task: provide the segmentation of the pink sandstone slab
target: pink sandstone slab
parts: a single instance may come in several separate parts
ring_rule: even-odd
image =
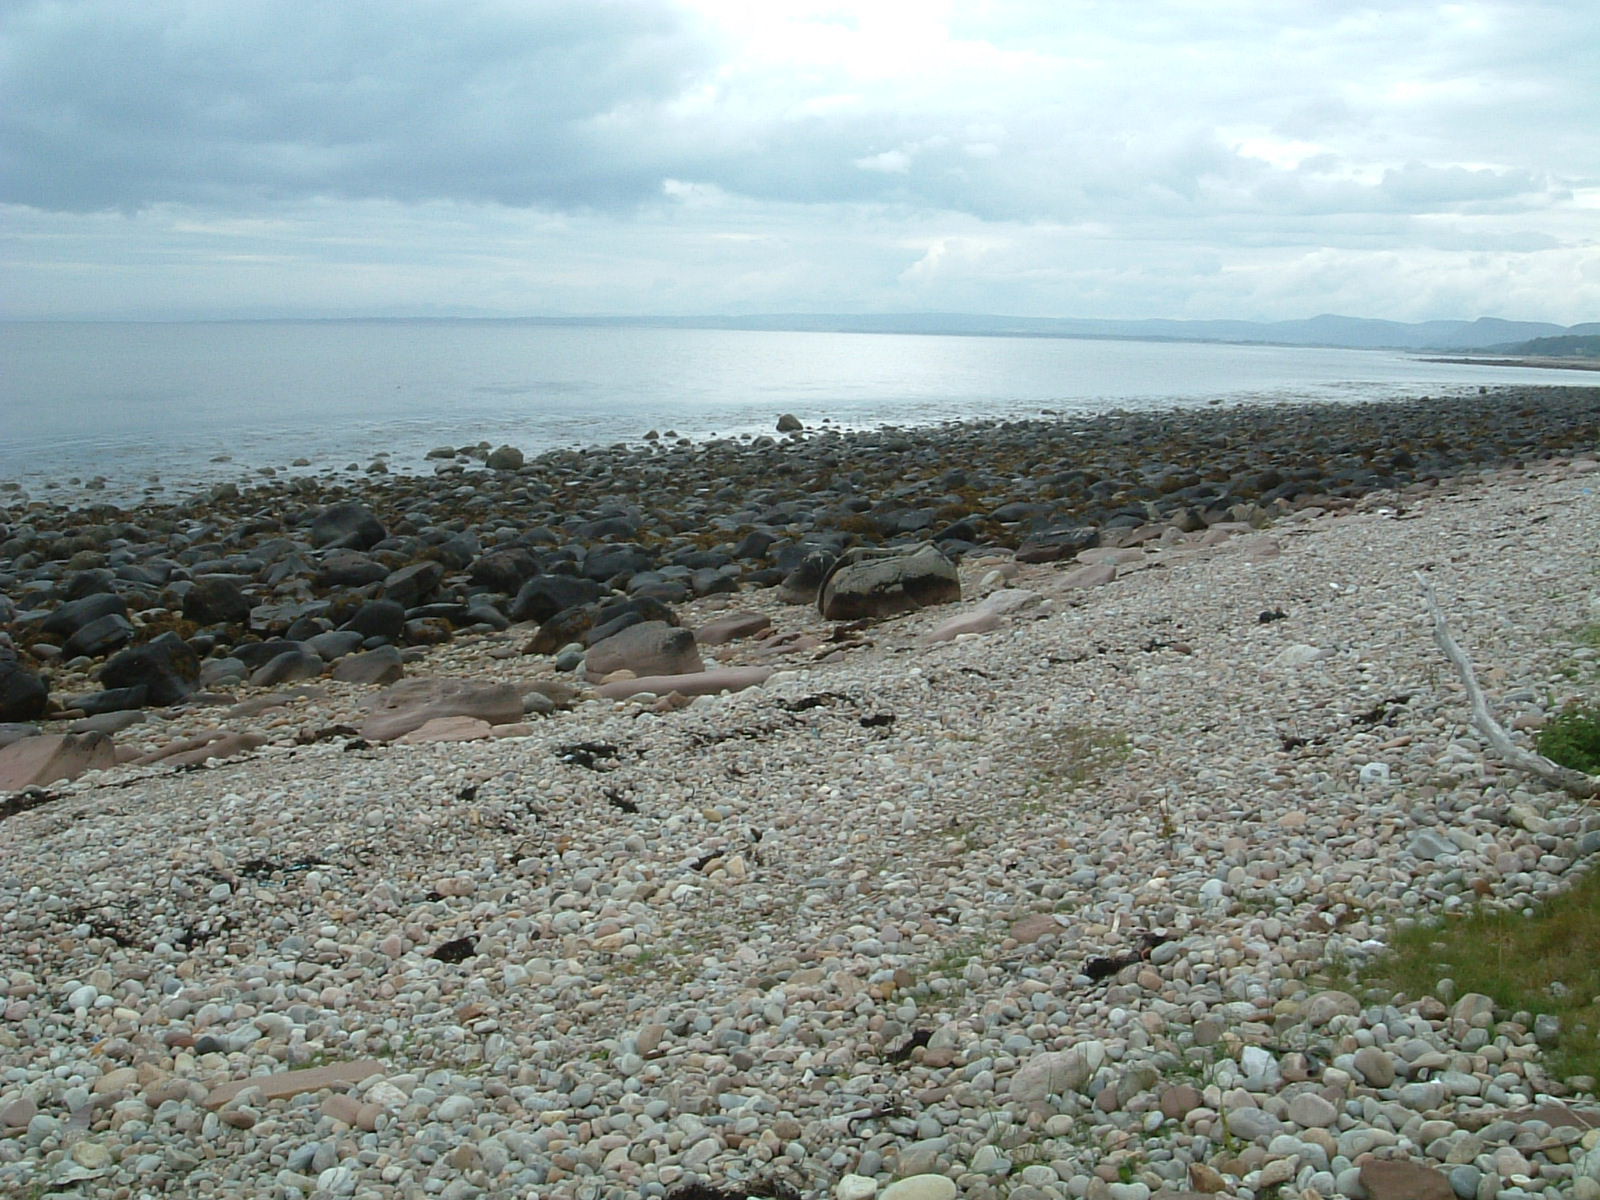
[[[255,1076],[218,1085],[211,1090],[205,1101],[206,1108],[219,1109],[247,1088],[259,1088],[267,1099],[281,1099],[327,1088],[347,1087],[386,1070],[385,1065],[375,1060],[356,1060],[309,1068]]]
[[[17,791],[54,782],[75,779],[86,771],[104,769],[117,764],[116,751],[111,738],[101,733],[51,734],[29,737],[0,749],[0,792]]]
[[[773,669],[764,667],[737,667],[717,669],[686,674],[645,676],[632,679],[622,679],[600,685],[595,691],[603,698],[623,698],[641,693],[660,695],[675,692],[685,696],[699,696],[738,691],[765,683]]]

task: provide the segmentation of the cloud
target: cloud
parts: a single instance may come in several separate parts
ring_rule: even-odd
[[[139,0],[11,0],[0,23],[0,202],[11,204],[12,267],[75,311],[124,311],[180,295],[187,312],[235,292],[275,311],[305,291],[356,311],[369,300],[518,311],[691,311],[708,308],[982,307],[1068,314],[1115,304],[1115,315],[1231,315],[1230,304],[1322,309],[1366,286],[1365,310],[1408,307],[1371,256],[1453,264],[1452,280],[1483,280],[1482,309],[1531,261],[1562,253],[1592,263],[1600,113],[1592,0],[1407,0],[1281,5],[1255,0],[764,0]],[[1600,282],[1575,268],[1570,296],[1541,299],[1543,316],[1600,303]],[[319,266],[349,275],[313,284]],[[1253,283],[1278,272],[1287,291]]]

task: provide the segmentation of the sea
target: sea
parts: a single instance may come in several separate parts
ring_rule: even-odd
[[[751,331],[443,320],[439,321],[262,321],[194,323],[0,323],[0,484],[19,484],[30,497],[55,500],[80,496],[119,503],[175,499],[223,481],[246,482],[274,474],[362,472],[381,456],[393,473],[432,471],[429,449],[482,443],[515,445],[529,455],[553,448],[642,443],[648,431],[694,439],[770,435],[780,414],[792,413],[810,428],[922,427],[972,419],[1017,418],[1217,405],[1348,402],[1469,391],[1493,385],[1595,385],[1593,373],[1429,362],[1406,353],[1253,345],[1019,337]]]

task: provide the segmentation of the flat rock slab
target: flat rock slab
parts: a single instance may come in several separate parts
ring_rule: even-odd
[[[773,669],[764,667],[739,667],[672,675],[659,675],[617,680],[597,686],[596,693],[603,698],[618,699],[642,693],[665,695],[672,692],[685,696],[698,696],[737,691],[766,683]]]
[[[1059,586],[1066,589],[1088,589],[1105,585],[1114,581],[1117,576],[1117,566],[1112,563],[1094,563],[1082,566],[1068,572],[1059,579]]]
[[[753,612],[734,612],[715,618],[696,628],[695,637],[699,644],[707,646],[721,645],[734,640],[755,636],[770,630],[772,625],[771,618],[764,614]]]
[[[420,678],[404,680],[388,688],[373,699],[370,706],[370,715],[361,728],[361,736],[369,741],[391,741],[439,717],[470,716],[494,725],[521,722],[524,712],[521,694],[514,685],[453,678]]]
[[[91,732],[83,734],[50,734],[27,738],[0,749],[0,792],[13,791],[76,778],[87,771],[103,769],[116,765],[116,752],[111,738],[102,733]]]
[[[980,609],[948,618],[922,637],[923,645],[951,641],[966,634],[979,634],[999,628],[1002,623],[1000,615],[991,609]]]
[[[493,736],[495,727],[480,719],[468,716],[437,717],[396,739],[394,744],[403,745],[480,740]]]
[[[383,1074],[387,1068],[384,1064],[375,1060],[355,1060],[350,1062],[334,1063],[312,1068],[255,1076],[218,1085],[206,1096],[205,1107],[212,1109],[221,1108],[246,1089],[259,1088],[267,1099],[281,1099],[328,1088],[348,1087],[374,1075]]]
[[[1359,1179],[1370,1200],[1455,1200],[1455,1193],[1446,1175],[1440,1171],[1412,1162],[1400,1160],[1370,1160],[1360,1166]]]

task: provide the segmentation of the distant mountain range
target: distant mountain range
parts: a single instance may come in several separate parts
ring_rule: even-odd
[[[1116,320],[1022,317],[956,313],[854,314],[790,314],[743,316],[718,315],[678,317],[544,318],[539,323],[605,324],[748,330],[1105,338],[1249,343],[1415,351],[1486,352],[1521,352],[1516,348],[1533,339],[1600,336],[1600,321],[1567,327],[1547,323],[1481,318],[1471,321],[1436,321],[1413,323],[1324,315],[1303,320],[1272,322],[1229,320]]]

